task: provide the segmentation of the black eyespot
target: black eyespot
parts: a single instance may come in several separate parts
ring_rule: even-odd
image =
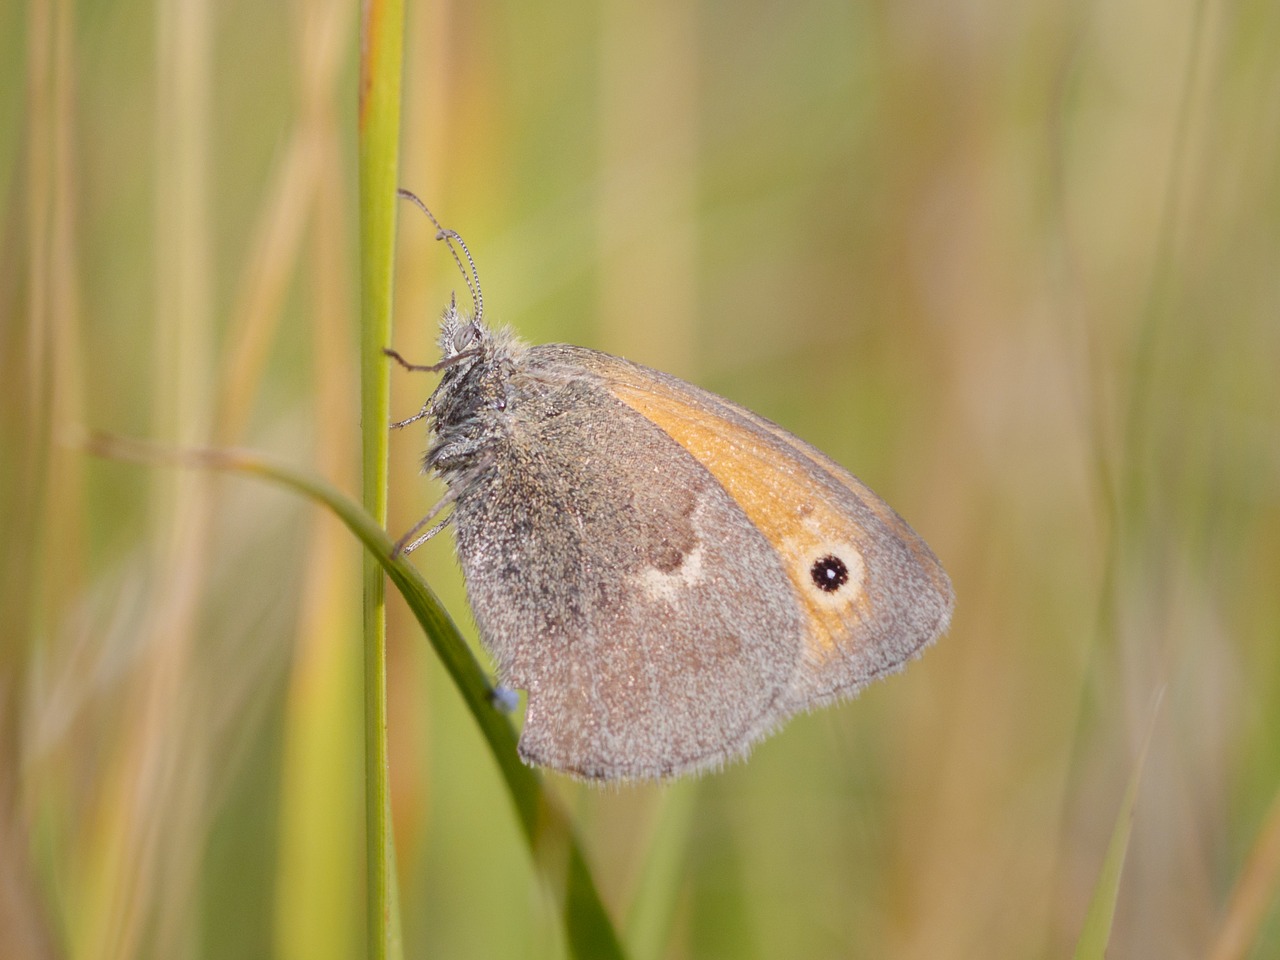
[[[810,572],[813,581],[818,588],[826,592],[835,592],[849,580],[849,573],[846,564],[836,556],[827,555],[814,562]]]

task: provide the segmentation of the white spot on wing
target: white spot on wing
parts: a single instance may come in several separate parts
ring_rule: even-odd
[[[681,593],[700,581],[703,575],[703,548],[700,544],[685,556],[684,561],[677,569],[667,572],[651,568],[638,575],[639,584],[649,599],[675,602]]]

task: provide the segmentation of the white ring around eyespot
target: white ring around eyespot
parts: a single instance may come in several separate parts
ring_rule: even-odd
[[[866,576],[866,567],[860,552],[854,545],[846,541],[830,539],[820,539],[816,530],[806,523],[813,537],[791,538],[784,543],[782,551],[788,562],[793,563],[793,579],[803,584],[806,598],[812,604],[835,611],[841,611],[851,608],[863,593]],[[834,590],[824,590],[814,579],[813,572],[816,564],[827,557],[837,558],[847,569],[847,581]]]

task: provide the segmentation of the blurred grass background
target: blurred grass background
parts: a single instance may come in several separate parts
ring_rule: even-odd
[[[476,253],[489,317],[536,341],[576,341],[674,372],[750,406],[826,450],[881,492],[928,539],[953,575],[959,601],[952,632],[910,670],[846,705],[797,720],[742,764],[696,783],[602,791],[555,782],[581,827],[606,899],[644,957],[1061,957],[1073,948],[1157,694],[1161,691],[1109,955],[1223,960],[1280,956],[1280,58],[1280,8],[1269,0],[1073,4],[569,2],[436,4],[410,8],[402,177]],[[363,932],[358,548],[328,516],[253,482],[87,460],[73,444],[85,427],[179,443],[245,444],[288,457],[356,490],[355,6],[332,1],[109,4],[30,0],[0,7],[0,525],[0,957],[351,957]],[[564,942],[485,748],[412,622],[393,601],[389,676],[393,798],[407,957],[558,957]],[[402,208],[396,347],[428,362],[439,310],[460,280],[423,217]],[[407,529],[440,492],[417,475],[423,436],[393,436],[392,532]],[[447,535],[417,561],[465,630],[471,627]],[[416,412],[429,381],[395,375],[394,414]]]

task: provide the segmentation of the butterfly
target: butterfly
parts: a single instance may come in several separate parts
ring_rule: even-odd
[[[519,750],[524,761],[592,781],[663,779],[720,767],[738,758],[792,715],[850,697],[871,681],[899,670],[947,629],[955,599],[950,580],[930,548],[893,509],[843,467],[781,427],[719,396],[666,374],[595,350],[563,344],[531,346],[485,322],[475,262],[458,234],[443,229],[416,195],[400,191],[426,211],[466,277],[476,309],[468,317],[453,299],[442,317],[439,364],[414,365],[387,349],[407,369],[440,371],[441,380],[418,414],[393,426],[427,420],[431,437],[423,465],[448,484],[443,500],[396,546],[407,553],[451,523],[480,640],[493,657],[501,685],[528,691]],[[449,517],[420,533],[448,505]]]

